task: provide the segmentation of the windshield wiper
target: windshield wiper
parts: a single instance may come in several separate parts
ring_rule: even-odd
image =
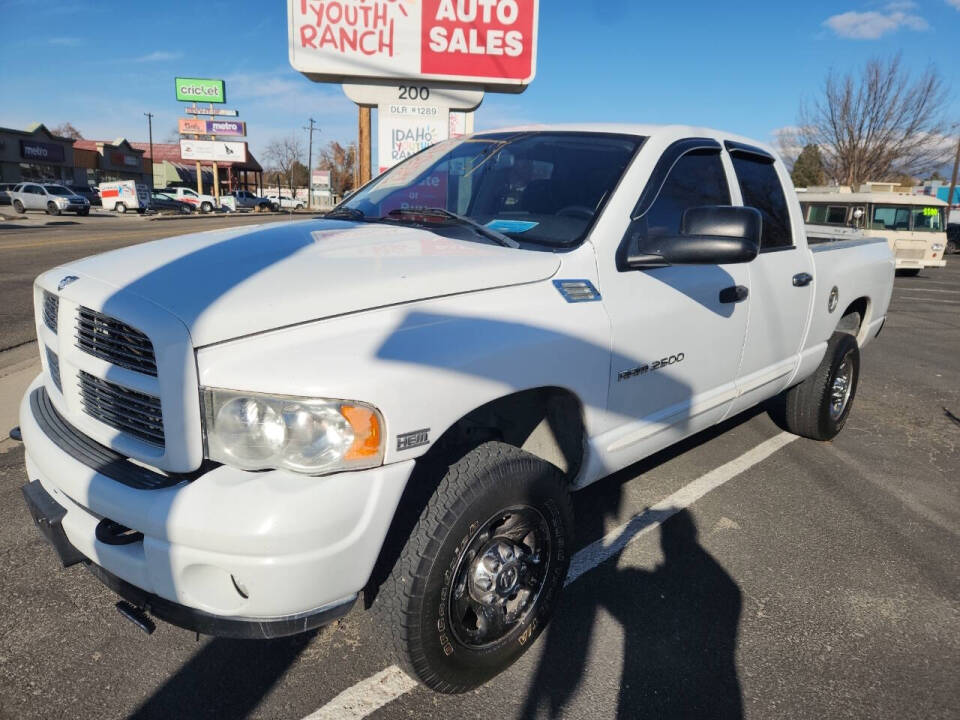
[[[366,219],[366,214],[357,209],[348,207],[339,207],[332,210],[324,215],[325,218],[341,218],[353,220],[362,220]]]
[[[516,248],[520,247],[519,243],[513,239],[493,229],[476,222],[469,218],[439,207],[412,207],[393,210],[390,214],[400,214],[439,215],[455,221],[460,224],[470,227],[479,234],[505,247]]]

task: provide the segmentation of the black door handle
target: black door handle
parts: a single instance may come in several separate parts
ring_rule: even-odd
[[[719,294],[719,303],[738,303],[746,300],[749,294],[748,288],[744,286],[738,285],[722,289]]]
[[[812,282],[813,278],[811,274],[804,272],[797,274],[793,276],[792,281],[793,286],[798,287],[803,287],[808,286]]]

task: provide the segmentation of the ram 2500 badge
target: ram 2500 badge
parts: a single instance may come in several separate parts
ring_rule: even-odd
[[[840,432],[855,401],[862,351],[883,326],[892,290],[893,260],[886,242],[864,239],[807,246],[800,207],[783,164],[768,147],[724,132],[681,126],[567,126],[511,129],[439,143],[380,176],[323,219],[186,235],[69,263],[39,276],[35,289],[36,324],[43,366],[19,410],[29,479],[23,493],[35,519],[66,565],[82,563],[122,597],[124,613],[146,627],[153,616],[201,633],[259,639],[305,631],[344,615],[362,594],[388,629],[403,667],[432,689],[457,693],[482,683],[515,661],[544,629],[564,584],[573,533],[570,493],[769,398],[780,397],[785,425],[799,435],[825,441]]]

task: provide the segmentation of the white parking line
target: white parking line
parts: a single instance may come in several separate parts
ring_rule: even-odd
[[[658,527],[675,514],[762,461],[798,438],[790,433],[784,432],[764,442],[735,459],[705,474],[652,506],[633,516],[630,520],[579,551],[572,558],[565,585],[572,583],[581,576],[617,554],[644,534]],[[417,687],[417,682],[393,665],[345,690],[303,720],[359,720]]]

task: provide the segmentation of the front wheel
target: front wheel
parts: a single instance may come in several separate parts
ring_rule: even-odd
[[[901,269],[896,271],[897,275],[905,277],[914,277],[919,275],[921,271],[921,268],[908,268],[906,269]]]
[[[47,203],[46,211],[48,215],[59,216],[61,213],[60,209],[57,204],[51,201]]]
[[[844,332],[835,332],[828,344],[826,354],[815,372],[800,384],[785,392],[783,419],[788,430],[797,435],[817,440],[825,441],[834,438],[844,426],[852,406],[858,386],[860,366],[859,346],[854,336]]]
[[[14,199],[12,204],[15,211],[19,214],[25,214],[25,207],[19,199]]]
[[[427,686],[442,693],[463,693],[486,682],[516,661],[544,629],[559,599],[569,563],[574,526],[567,482],[559,470],[543,460],[504,443],[489,442],[479,446],[450,467],[419,518],[388,580],[379,593],[374,607],[392,637],[401,666]]]
[[[203,202],[200,207],[201,212],[205,214],[210,213],[213,208],[212,204],[208,202]]]

